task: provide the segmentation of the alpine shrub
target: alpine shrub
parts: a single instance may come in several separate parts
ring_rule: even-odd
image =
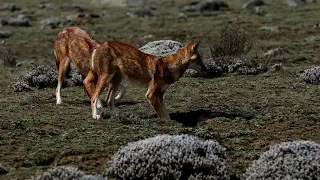
[[[46,66],[37,66],[39,67],[34,67],[27,71],[26,74],[18,78],[14,78],[12,84],[12,86],[15,91],[19,91],[30,90],[30,87],[42,88],[47,87],[54,87],[57,83],[57,74],[56,70],[50,67]]]
[[[258,160],[254,161],[250,167],[247,170],[244,177],[248,180],[265,179],[265,180],[272,179],[283,179],[287,180],[291,179],[320,180],[320,144],[310,141],[293,141],[291,142],[285,142],[274,146],[268,151],[262,154]]]
[[[106,171],[106,174],[116,179],[198,179],[215,179],[220,180],[227,179],[225,162],[226,152],[225,148],[220,145],[217,141],[211,140],[204,141],[196,137],[188,135],[158,135],[158,136],[131,143],[121,149],[114,155],[113,159],[109,162],[109,166]]]
[[[320,67],[316,67],[312,68],[305,70],[301,73],[299,78],[300,80],[301,81],[312,84],[320,84]]]

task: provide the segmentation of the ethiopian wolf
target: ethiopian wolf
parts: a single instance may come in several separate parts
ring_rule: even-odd
[[[92,51],[101,45],[98,42],[84,30],[77,27],[68,27],[63,29],[59,32],[54,44],[54,52],[56,59],[56,63],[58,70],[58,82],[56,92],[56,104],[62,104],[61,95],[61,89],[63,82],[64,78],[70,67],[70,63],[72,62],[77,70],[81,73],[83,77],[86,77],[90,69],[91,63]],[[95,88],[95,82],[92,82],[92,87],[89,89],[85,89],[87,94],[91,98],[94,92]],[[121,85],[119,94],[116,98],[116,100],[121,99],[124,94],[125,90],[125,86]],[[99,100],[99,106],[101,106],[101,102]],[[86,80],[85,78],[84,82],[84,84]]]
[[[91,71],[89,72],[85,86],[89,89],[92,87],[91,82],[97,81],[96,88],[91,100],[92,117],[99,120],[100,116],[97,112],[99,96],[108,83],[109,87],[107,95],[107,103],[113,111],[114,107],[114,98],[124,76],[129,80],[146,86],[148,89],[146,97],[160,119],[170,120],[169,114],[165,107],[163,100],[163,96],[169,85],[177,81],[182,76],[186,69],[191,68],[201,72],[206,71],[206,69],[197,50],[199,45],[199,44],[190,41],[186,46],[176,53],[166,57],[159,57],[147,54],[140,51],[138,49],[131,45],[116,41],[107,41],[92,52],[92,64]]]

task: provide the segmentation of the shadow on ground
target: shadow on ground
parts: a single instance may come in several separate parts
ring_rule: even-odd
[[[217,117],[225,117],[230,119],[234,119],[237,117],[241,117],[245,119],[252,119],[252,115],[236,114],[221,112],[216,112],[209,110],[204,109],[200,109],[200,110],[185,112],[181,112],[171,113],[170,115],[171,119],[176,121],[184,125],[185,126],[192,127],[196,126],[199,122],[201,122]]]

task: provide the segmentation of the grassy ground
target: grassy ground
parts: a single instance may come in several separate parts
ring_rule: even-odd
[[[148,42],[163,39],[172,39],[185,43],[192,39],[202,41],[201,50],[204,58],[208,57],[208,49],[210,44],[217,36],[220,29],[226,25],[237,26],[248,33],[255,42],[254,49],[248,56],[252,57],[275,47],[281,47],[289,51],[276,61],[284,64],[284,70],[255,76],[225,75],[215,79],[183,78],[171,86],[165,95],[165,101],[174,121],[166,122],[158,119],[145,98],[146,89],[128,83],[128,90],[123,100],[116,105],[120,111],[125,113],[127,117],[113,118],[96,121],[91,118],[90,103],[81,87],[69,87],[62,90],[63,105],[55,106],[55,90],[50,88],[19,93],[13,91],[10,84],[13,77],[23,74],[30,66],[45,65],[54,66],[53,43],[59,29],[41,29],[37,21],[53,15],[60,16],[75,14],[77,12],[63,12],[59,15],[52,11],[38,10],[36,1],[19,1],[23,8],[27,7],[33,10],[31,27],[14,27],[2,26],[0,30],[11,30],[15,34],[11,38],[1,39],[0,54],[3,61],[6,54],[15,58],[17,62],[25,62],[21,67],[10,67],[0,66],[1,99],[0,108],[0,163],[10,171],[7,175],[0,175],[0,179],[27,179],[37,171],[55,165],[74,165],[89,173],[102,173],[111,157],[122,145],[159,134],[192,134],[208,139],[215,139],[228,149],[228,170],[230,175],[241,175],[249,165],[254,160],[271,145],[284,141],[302,139],[320,142],[320,110],[319,87],[299,82],[299,71],[310,67],[319,66],[320,50],[319,42],[306,42],[305,38],[314,35],[320,35],[320,29],[312,29],[313,25],[319,22],[317,14],[320,10],[320,4],[313,3],[301,8],[290,8],[282,1],[271,0],[263,7],[268,14],[264,16],[253,15],[250,10],[241,10],[240,5],[246,1],[229,1],[230,9],[217,12],[197,13],[185,13],[189,16],[188,21],[178,21],[176,17],[184,3],[180,1],[164,1],[160,7],[153,11],[154,17],[145,19],[127,18],[125,9],[116,9],[88,6],[91,12],[106,14],[102,18],[90,20],[88,24],[80,26],[102,42],[107,39],[115,39],[127,42],[135,41],[138,47]],[[279,26],[280,33],[263,32],[258,29],[263,26]],[[21,12],[0,12],[0,17],[20,14]],[[63,1],[52,1],[58,3]]]

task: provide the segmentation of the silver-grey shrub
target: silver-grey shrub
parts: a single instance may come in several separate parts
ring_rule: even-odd
[[[115,154],[106,170],[106,174],[116,179],[205,179],[222,180],[227,179],[225,162],[226,152],[225,148],[220,145],[217,141],[211,140],[204,141],[194,136],[186,135],[158,135],[158,136],[131,143],[121,149]]]
[[[12,86],[15,91],[21,91],[30,90],[31,87],[41,88],[48,87],[52,87],[56,85],[57,83],[57,71],[49,66],[45,66],[41,65],[43,66],[32,67],[29,71],[27,71],[25,75],[13,79]]]
[[[301,73],[299,78],[300,80],[301,81],[312,84],[320,84],[320,67],[316,67],[312,68],[305,70]]]
[[[316,180],[320,180],[320,144],[310,141],[293,141],[291,142],[285,142],[274,146],[268,151],[262,154],[258,160],[254,161],[250,167],[246,170],[245,176],[246,180],[252,180],[263,179],[267,180],[278,179],[290,180],[293,179]]]
[[[39,172],[34,176],[31,177],[32,180],[107,180],[107,178],[100,175],[94,176],[96,175],[87,175],[75,167],[59,166],[60,167],[55,167],[51,168],[44,172]]]

